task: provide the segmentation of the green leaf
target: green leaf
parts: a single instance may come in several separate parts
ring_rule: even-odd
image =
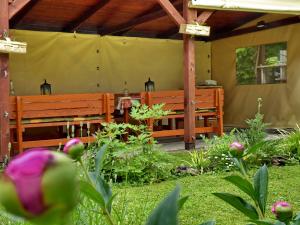
[[[274,224],[275,225],[287,225],[285,223],[277,220]]]
[[[294,224],[292,225],[300,225],[300,213],[297,213],[294,219]]]
[[[102,198],[104,202],[105,208],[109,211],[107,212],[111,212],[112,198],[112,191],[110,185],[99,175],[94,172],[95,173],[90,173],[90,176],[94,184],[96,189],[95,190],[99,193]]]
[[[180,198],[178,201],[178,211],[180,211],[183,207],[183,206],[187,200],[188,200],[189,196],[187,196]]]
[[[214,221],[209,221],[205,222],[198,225],[214,225],[217,223]]]
[[[83,194],[87,197],[93,201],[97,203],[103,208],[105,207],[105,202],[103,198],[92,185],[88,182],[80,180],[79,182],[80,186],[80,189]]]
[[[244,155],[242,156],[244,157],[250,154],[256,153],[259,149],[267,143],[266,141],[262,141],[260,142],[259,142],[256,144],[252,146],[246,150]]]
[[[98,173],[96,174],[100,174],[103,167],[103,163],[106,150],[108,146],[108,144],[104,144],[106,145],[103,145],[97,153],[95,159],[95,167],[96,165],[95,171]]]
[[[179,187],[177,186],[174,191],[169,194],[158,206],[151,214],[148,218],[148,219],[145,225],[178,225],[178,220],[177,216],[178,210]]]
[[[257,220],[250,220],[250,222],[255,223],[257,225],[275,225],[273,223],[265,221]]]
[[[239,176],[229,176],[225,178],[223,178],[236,186],[250,197],[255,201],[257,200],[256,198],[256,194],[254,189],[251,183],[246,179]]]
[[[254,189],[256,193],[257,198],[259,205],[259,206],[264,216],[265,212],[268,194],[268,170],[266,165],[262,166],[255,175],[254,178]]]
[[[258,214],[255,208],[256,207],[254,207],[243,199],[241,197],[237,196],[227,193],[213,193],[213,194],[226,202],[238,210],[251,219],[256,220],[259,218]]]

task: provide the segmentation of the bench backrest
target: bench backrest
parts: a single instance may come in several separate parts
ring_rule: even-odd
[[[177,91],[166,91],[144,92],[141,93],[141,103],[146,104],[150,106],[156,104],[165,103],[164,110],[174,110],[172,111],[180,110],[184,110],[184,90],[179,90]],[[208,89],[195,89],[195,108],[198,109],[217,108],[215,107],[221,106],[222,107],[224,103],[224,93],[222,88],[212,88]]]
[[[61,117],[81,116],[90,115],[102,115],[108,113],[112,113],[114,110],[114,95],[106,93],[97,93],[93,94],[68,94],[64,95],[24,96],[10,97],[10,119],[16,119],[17,113],[17,109],[21,112],[21,116],[23,119],[28,118],[38,118]]]

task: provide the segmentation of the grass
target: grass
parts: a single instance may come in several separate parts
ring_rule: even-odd
[[[160,200],[178,184],[182,187],[182,196],[189,195],[190,197],[180,214],[181,225],[197,225],[204,221],[211,219],[217,219],[217,224],[224,225],[240,225],[245,224],[246,217],[222,201],[213,196],[211,193],[216,192],[231,192],[242,194],[235,191],[235,187],[222,179],[230,173],[219,173],[217,174],[207,174],[194,177],[187,177],[179,179],[175,181],[170,181],[141,187],[121,188],[114,190],[122,195],[126,192],[127,204],[130,214],[133,218],[129,218],[128,221],[137,221],[132,224],[144,224],[141,222],[146,220],[146,216],[157,205]],[[271,205],[276,201],[281,200],[285,200],[292,203],[295,211],[300,211],[300,197],[299,193],[300,181],[300,166],[289,166],[285,167],[273,167],[269,169],[270,181],[269,185],[268,214],[271,217]]]
[[[242,194],[237,192],[235,187],[222,179],[232,173],[225,173],[207,174],[191,177],[180,178],[176,180],[163,182],[158,184],[147,185],[139,187],[114,187],[114,193],[119,193],[113,205],[119,210],[124,210],[125,225],[138,225],[143,224],[149,214],[165,196],[168,193],[178,184],[181,186],[182,196],[189,195],[189,199],[180,213],[180,225],[197,225],[204,221],[211,219],[217,219],[217,224],[224,225],[244,225],[247,218],[222,201],[213,196],[211,193],[216,192],[231,192]],[[272,216],[270,210],[272,204],[276,201],[281,200],[285,200],[292,203],[295,211],[300,211],[300,197],[299,193],[300,181],[300,165],[296,166],[276,167],[269,168],[269,178],[270,176],[268,207],[267,206],[268,216]],[[100,216],[93,213],[88,213],[88,211],[98,210],[90,202],[84,210],[81,205],[75,212],[74,217],[77,225],[99,225],[104,224]],[[12,224],[17,225],[25,223],[12,222],[0,216],[0,225],[8,225]],[[173,153],[180,157],[182,153]],[[181,156],[186,157],[186,154]]]

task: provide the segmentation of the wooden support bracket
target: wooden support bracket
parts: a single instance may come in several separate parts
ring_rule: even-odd
[[[31,2],[31,0],[18,0],[16,1],[11,1],[11,3],[9,5],[9,19],[13,18],[18,12],[24,8],[27,4]]]
[[[169,0],[157,0],[157,1],[162,7],[174,22],[175,22],[179,27],[181,23],[182,24],[186,23],[186,21],[173,5]]]
[[[215,11],[204,11],[197,17],[196,22],[199,22],[197,23],[202,24],[206,23],[207,20],[213,15]]]

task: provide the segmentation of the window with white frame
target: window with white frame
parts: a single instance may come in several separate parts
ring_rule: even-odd
[[[254,84],[267,84],[286,83],[287,79],[287,42],[282,42],[280,43],[268,44],[249,47],[240,48],[236,49],[236,72],[237,84],[241,85]]]

